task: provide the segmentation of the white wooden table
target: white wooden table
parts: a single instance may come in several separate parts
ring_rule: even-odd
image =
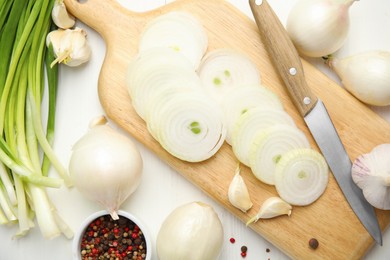
[[[160,226],[165,217],[176,207],[191,201],[202,201],[214,206],[223,224],[225,233],[225,239],[220,259],[243,259],[240,255],[240,247],[245,244],[248,248],[246,260],[273,259],[287,259],[289,258],[260,236],[255,233],[204,194],[197,188],[143,147],[139,145],[144,161],[143,180],[137,191],[122,205],[121,209],[128,211],[142,219],[146,224],[152,237],[153,247]],[[84,66],[77,68],[69,68],[61,65],[58,101],[55,149],[64,165],[68,165],[72,145],[86,132],[90,120],[95,117],[104,113],[98,99],[97,88],[97,83],[100,67],[104,58],[105,48],[104,42],[98,34],[83,24],[77,23],[86,30],[93,52],[91,60]],[[337,55],[344,56],[371,49],[382,49],[390,51],[390,1],[386,0],[357,1],[350,10],[351,18],[351,29],[347,42]],[[1,226],[0,259],[7,260],[37,259],[42,260],[50,259],[65,260],[71,259],[71,240],[61,237],[48,241],[43,239],[37,227],[25,237],[19,240],[11,240],[17,227]],[[92,213],[102,209],[100,205],[88,200],[75,189],[69,190],[65,188],[58,190],[50,190],[49,192],[60,213],[68,223],[73,230],[77,230],[83,220]],[[131,10],[140,12],[156,8],[173,1],[167,0],[119,0],[120,3]],[[384,233],[384,247],[374,246],[368,253],[365,259],[389,259],[390,253],[390,230]],[[297,0],[268,0],[270,4],[284,24],[291,8]],[[247,0],[228,0],[245,14],[252,17]],[[335,80],[339,79],[324,66],[320,60],[310,61]],[[373,108],[390,122],[390,107]],[[232,236],[236,241],[233,245],[228,241]],[[154,248],[153,259],[157,259]]]

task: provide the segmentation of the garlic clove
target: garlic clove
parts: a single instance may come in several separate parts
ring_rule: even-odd
[[[48,48],[50,44],[52,44],[54,49],[54,51],[59,51],[59,47],[60,45],[61,39],[63,36],[65,32],[65,30],[61,29],[56,29],[58,30],[54,30],[50,32],[49,32],[46,38],[46,45]]]
[[[240,167],[238,166],[236,170],[235,176],[233,178],[229,186],[228,193],[228,198],[230,203],[235,207],[239,209],[244,212],[245,212],[250,209],[253,205],[246,185],[241,175],[240,174]]]
[[[377,106],[385,106],[390,105],[390,87],[389,89],[390,81],[390,52],[377,50],[373,51],[369,51],[339,59],[331,56],[327,62],[340,78],[344,87],[357,98],[366,104]]]
[[[266,200],[263,203],[260,208],[259,212],[246,223],[246,225],[248,225],[254,222],[256,222],[260,219],[267,219],[272,218],[283,215],[287,215],[290,216],[292,211],[292,206],[280,198],[278,197],[271,197]]]
[[[87,35],[86,33],[83,29],[77,28],[73,31],[72,36],[72,51],[70,54],[70,58],[66,61],[66,65],[71,66],[71,67],[78,66],[86,62],[90,59],[91,54],[91,50],[87,40]]]
[[[371,205],[379,209],[390,210],[390,144],[382,144],[377,146],[369,153],[361,155],[354,161],[351,172],[353,180],[359,188],[361,188],[366,199]]]
[[[67,54],[63,62],[65,65],[72,67],[78,66],[86,62],[90,59],[91,51],[90,47],[87,40],[87,36],[86,32],[82,29],[77,27],[72,30],[68,29],[66,34],[63,39],[64,43],[63,53]]]
[[[50,32],[46,40],[46,44],[48,45],[52,43],[56,59],[52,62],[51,67],[58,63],[62,63],[68,66],[73,67],[78,66],[86,62],[90,59],[91,54],[91,50],[87,40],[87,33],[82,29],[77,27],[74,29],[58,30]]]
[[[53,21],[59,28],[66,29],[72,28],[75,24],[75,17],[69,14],[63,1],[64,0],[55,0],[51,15]]]

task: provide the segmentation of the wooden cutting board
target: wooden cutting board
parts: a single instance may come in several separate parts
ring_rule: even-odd
[[[99,84],[98,88],[100,101],[108,117],[146,146],[172,167],[241,220],[245,222],[256,213],[264,200],[271,196],[277,195],[275,188],[264,184],[255,179],[248,168],[243,169],[242,174],[248,186],[254,204],[252,209],[245,214],[230,205],[227,198],[227,190],[236,168],[236,160],[229,145],[225,144],[213,158],[201,163],[189,163],[178,160],[167,153],[160,146],[148,133],[144,123],[137,115],[132,106],[125,82],[126,71],[130,59],[137,53],[140,34],[147,22],[164,13],[174,10],[182,10],[190,12],[201,21],[208,33],[209,39],[209,50],[223,47],[231,48],[246,53],[257,65],[262,75],[262,83],[279,95],[286,109],[310,140],[313,148],[318,149],[304,123],[289,98],[279,77],[276,73],[262,43],[255,23],[230,4],[222,0],[180,0],[146,13],[138,13],[127,10],[113,0],[65,0],[68,10],[83,22],[98,32],[104,38],[107,48],[106,56],[99,77]],[[297,259],[360,259],[372,245],[373,241],[352,211],[342,194],[332,174],[328,186],[322,197],[312,205],[304,207],[294,207],[292,215],[268,220],[262,220],[249,226],[279,248],[290,257]],[[353,161],[360,154],[368,152],[376,145],[390,141],[390,125],[367,107],[358,101],[311,65],[303,61],[308,84],[326,105],[348,153]],[[376,210],[382,230],[390,223],[390,212]],[[311,237],[318,239],[320,245],[316,251],[309,248],[308,242]]]

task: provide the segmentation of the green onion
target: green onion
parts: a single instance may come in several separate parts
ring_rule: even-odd
[[[49,109],[48,113],[46,133],[46,138],[51,146],[53,145],[54,139],[55,119],[56,103],[57,94],[58,78],[58,66],[56,63],[52,68],[50,65],[55,58],[54,52],[53,50],[53,46],[50,44],[48,51],[46,54],[46,61],[45,59],[47,77],[48,79],[48,91],[49,95],[48,105]],[[48,172],[49,172],[50,162],[49,158],[45,154],[42,165],[42,170],[43,174],[47,176]]]
[[[46,191],[47,187],[59,188],[64,182],[71,186],[70,178],[56,156],[51,146],[54,138],[55,111],[58,76],[58,66],[51,68],[47,65],[53,60],[53,50],[46,47],[46,37],[52,27],[51,12],[55,0],[0,0],[0,146],[0,225],[11,221],[19,223],[19,232],[14,236],[19,237],[25,235],[33,225],[33,220],[35,216],[42,235],[46,238],[54,238],[62,233],[69,238],[74,234],[57,213]],[[42,109],[42,100],[44,92],[48,92],[49,96],[47,120],[47,125],[43,126]],[[50,164],[57,171],[59,178],[49,177]]]

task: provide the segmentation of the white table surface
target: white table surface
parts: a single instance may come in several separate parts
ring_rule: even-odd
[[[248,253],[246,259],[289,259],[286,255],[262,238],[217,204],[196,187],[172,169],[141,145],[137,143],[143,157],[144,163],[143,180],[137,191],[122,205],[121,209],[128,211],[142,219],[147,226],[152,237],[153,251],[153,259],[157,259],[155,252],[155,240],[160,226],[165,217],[176,207],[185,203],[193,201],[202,201],[214,206],[223,224],[225,233],[225,239],[220,259],[242,259],[240,255],[240,247],[245,244],[248,248]],[[79,21],[78,25],[86,30],[93,52],[91,60],[84,66],[77,68],[69,68],[61,65],[58,100],[55,149],[64,166],[68,164],[72,146],[86,131],[91,119],[104,113],[98,99],[97,88],[97,82],[100,68],[104,57],[105,49],[104,42],[98,34]],[[354,3],[350,11],[351,17],[351,28],[348,40],[342,49],[336,54],[341,57],[370,49],[382,49],[390,51],[390,0],[364,0]],[[38,228],[33,229],[26,237],[14,241],[12,237],[16,231],[16,227],[1,226],[0,260],[38,259],[43,260],[49,259],[66,260],[71,259],[71,241],[62,236],[52,240],[44,240]],[[57,190],[49,190],[50,195],[60,213],[73,230],[77,230],[83,220],[92,213],[102,209],[101,206],[85,198],[75,189],[69,190],[65,188]],[[155,0],[119,0],[121,4],[132,10],[140,12],[156,8],[173,1]],[[389,259],[390,253],[390,230],[384,232],[384,243],[383,247],[375,246],[368,252],[366,259]],[[297,0],[269,0],[270,4],[283,23],[285,23],[290,9]],[[228,0],[248,16],[252,17],[247,0]],[[319,61],[312,61],[317,67],[334,79],[339,80]],[[390,122],[390,107],[374,109]],[[228,241],[232,236],[237,240],[234,245]],[[271,252],[265,252],[268,247]]]

